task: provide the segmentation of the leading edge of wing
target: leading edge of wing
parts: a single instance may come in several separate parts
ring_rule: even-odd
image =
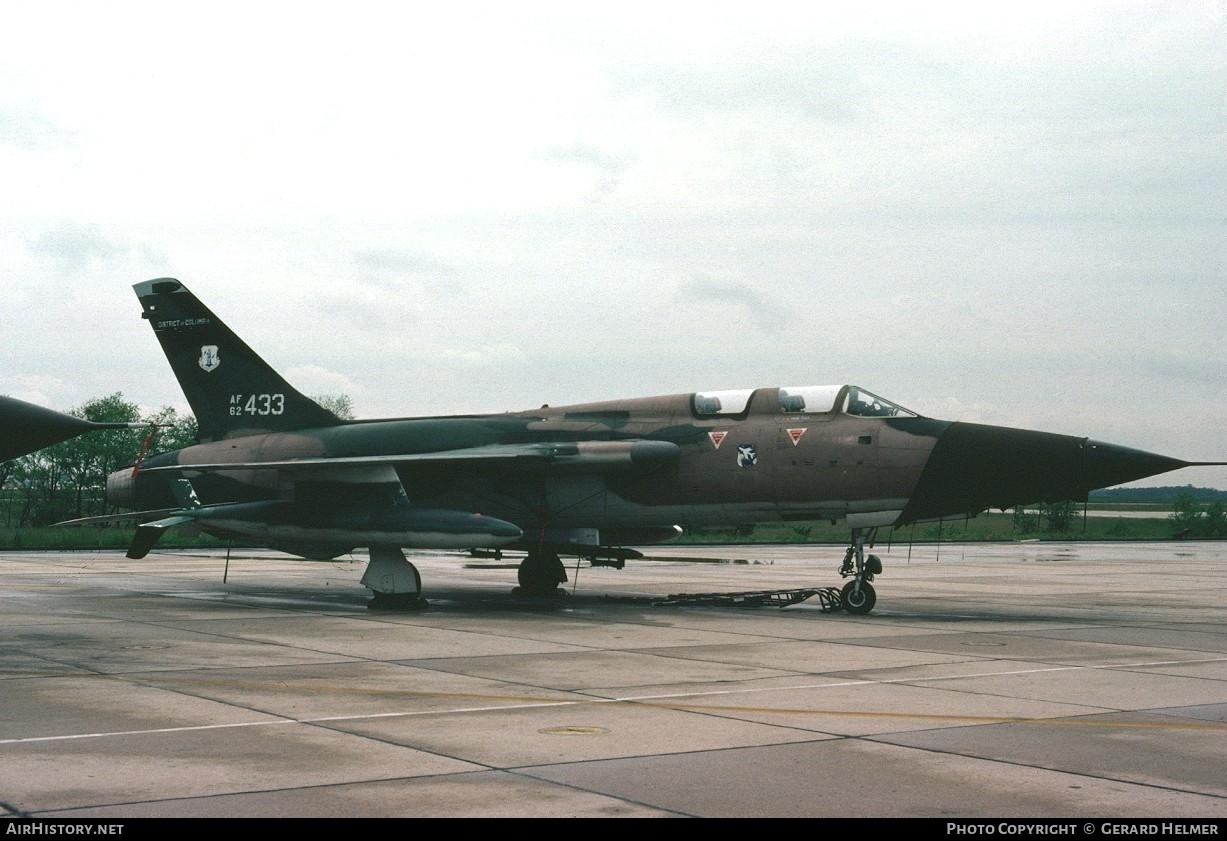
[[[266,469],[286,470],[374,466],[406,464],[440,464],[474,462],[544,464],[598,470],[654,466],[674,460],[680,455],[680,447],[674,442],[634,439],[617,441],[545,442],[521,444],[498,444],[435,452],[363,456],[321,457],[238,462],[192,463],[143,468],[141,473],[172,472],[187,470],[212,471]]]

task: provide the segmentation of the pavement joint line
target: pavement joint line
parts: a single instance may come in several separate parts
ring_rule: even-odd
[[[111,731],[77,734],[64,734],[53,736],[13,738],[0,740],[0,745],[11,745],[80,740],[113,737],[149,735],[257,727],[279,725],[305,724],[309,722],[291,719],[237,722],[219,724],[197,725],[122,731]]]
[[[347,611],[338,613],[328,611],[298,610],[287,607],[272,607],[283,615],[262,618],[282,619],[297,615],[324,615],[333,618],[344,618],[355,619],[384,625],[417,627],[471,634],[484,634],[484,631],[474,631],[424,622],[400,621],[358,612]],[[618,650],[599,646],[580,643],[562,643],[528,635],[498,634],[503,637],[534,642],[549,642],[554,644],[574,646],[586,650],[603,651]],[[119,588],[124,592],[145,595],[184,599],[212,603],[213,600],[194,595]],[[773,641],[807,641],[784,635],[723,631],[735,635],[758,638],[760,642]],[[106,621],[119,622],[130,621],[178,630],[185,630],[177,625],[175,619],[161,622],[143,622],[127,617],[108,617]],[[585,622],[597,627],[603,627],[610,623],[584,617],[567,616],[572,621]],[[618,622],[639,627],[653,627],[648,623],[631,621],[627,618]],[[177,620],[183,622],[193,622],[212,621],[206,618]],[[259,610],[260,605],[254,605],[236,601],[241,606]],[[854,641],[841,640],[835,644],[859,644]],[[686,646],[662,646],[660,650]],[[678,626],[690,630],[700,630],[682,626]],[[659,595],[653,595],[648,598],[659,598]],[[267,642],[267,640],[252,640],[258,642]],[[218,633],[221,637],[230,635]],[[228,621],[226,618],[215,621]],[[241,639],[249,639],[245,637],[237,637]]]
[[[226,706],[252,713],[274,716],[284,723],[301,725],[354,738],[364,739],[393,746],[464,762],[489,769],[495,767],[476,760],[469,760],[425,748],[401,744],[389,739],[374,735],[346,731],[338,727],[330,726],[328,722],[293,718],[284,714],[263,710],[248,704],[244,704],[233,701],[226,701],[188,692],[182,688],[162,686],[135,678],[131,680],[119,679],[130,684],[178,694],[183,696],[222,704]],[[242,726],[242,722],[234,726]]]
[[[187,622],[210,621],[192,619],[155,621],[135,619],[128,619],[132,624],[196,635],[232,640],[253,645],[267,645],[320,655],[349,658],[354,661],[384,663],[393,662],[362,654],[351,654],[300,644],[239,634],[213,629],[184,628],[178,623]],[[576,653],[592,653],[610,650],[578,643],[561,643],[552,641],[524,638],[528,641],[566,647],[573,650],[547,653],[559,654]],[[329,614],[317,614],[308,612],[288,616],[266,617],[277,620],[325,615],[329,618],[356,618],[348,616],[337,616]],[[440,629],[448,632],[471,636],[500,637],[504,636],[480,631],[459,631],[452,629]],[[385,621],[378,623],[393,626],[404,624]],[[482,656],[507,656],[503,655],[477,655]],[[427,658],[429,659],[457,659],[450,658]],[[405,663],[414,658],[404,658]]]
[[[65,808],[53,807],[26,813],[14,811],[14,816],[37,818],[52,813],[63,814],[67,817],[74,817],[70,813],[103,808],[173,803],[189,800],[215,800],[235,797],[309,791],[315,789],[328,789],[396,783],[413,784],[429,780],[452,779],[468,776],[495,774],[504,774],[521,778],[534,782],[570,789],[681,816],[697,817],[673,808],[646,803],[628,797],[534,775],[517,768],[503,768],[491,766],[456,772],[414,776],[347,780],[342,782],[279,787],[270,789],[252,789],[139,800],[92,804]],[[642,756],[618,757],[638,760]],[[524,766],[530,768],[547,766]],[[0,803],[0,808],[4,808],[6,804]],[[581,760],[587,762],[601,760]]]
[[[298,719],[285,717],[267,721],[254,721],[121,731],[0,739],[0,746],[126,736],[151,735],[284,725],[312,725],[425,716],[453,715],[612,704],[642,704],[679,699],[770,692],[872,685],[912,684],[919,680],[936,681],[1083,670],[1107,670],[1181,664],[1192,662],[1227,662],[1227,657],[1195,661],[1167,661],[1146,663],[1044,667],[1039,669],[938,676],[926,679],[913,677],[876,680],[869,679],[774,687],[751,687],[606,698],[600,696],[492,706],[474,706],[434,710],[417,710],[357,715],[322,716]],[[925,718],[1008,723],[1025,723],[1041,721],[1046,719],[1003,716],[926,715]],[[905,712],[877,712],[865,710],[825,711],[825,713],[903,718],[913,717]],[[698,706],[694,712],[745,711],[749,708]],[[773,711],[782,714],[819,711],[781,709]],[[1213,722],[1204,722],[1204,729],[1221,729],[1223,725]],[[678,705],[679,711],[687,711],[687,705]],[[1179,724],[1181,728],[1196,727],[1192,724]],[[770,707],[756,710],[771,713]],[[1114,722],[1111,726],[1126,726]]]
[[[838,688],[865,685],[886,685],[924,683],[986,677],[1011,676],[1042,673],[1087,670],[1112,670],[1206,663],[1227,662],[1227,657],[1205,659],[1098,665],[1063,665],[1029,669],[918,677],[850,680],[799,685],[791,687],[746,687],[735,689],[699,691],[673,694],[662,694],[620,698],[616,700],[624,701],[661,700],[676,697],[693,697],[764,692],[784,690]]]
[[[891,741],[887,737],[894,734],[869,734],[856,738],[860,741],[906,749],[911,749],[946,756],[953,756],[965,759],[979,760],[998,764],[1057,773],[1099,781],[1113,782],[1189,795],[1205,797],[1221,800],[1227,799],[1225,795],[1151,782],[1088,772],[1048,766],[1000,757],[991,757],[925,746],[920,746]]]
[[[499,769],[504,773],[529,780],[551,784],[588,794],[596,795],[682,817],[702,817],[698,814],[686,812],[676,808],[660,805],[598,789],[578,785],[574,783],[551,779],[534,775],[519,769],[511,768]],[[629,758],[633,759],[644,758],[640,756],[633,757],[617,757],[617,759]],[[583,760],[584,762],[604,760]]]
[[[137,800],[105,802],[64,807],[54,806],[33,811],[23,816],[30,817],[42,817],[52,813],[64,813],[66,817],[75,817],[69,813],[96,809],[181,802],[187,800],[210,800],[246,796],[308,791],[315,789],[327,789],[393,783],[400,783],[451,778],[502,771],[504,769],[480,767],[475,769],[415,776],[383,777],[344,780],[340,782],[316,783],[294,786],[282,786],[266,789],[258,788],[184,795]]]

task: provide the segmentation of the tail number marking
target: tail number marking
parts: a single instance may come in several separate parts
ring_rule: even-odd
[[[284,411],[285,397],[282,393],[248,395],[245,400],[243,394],[231,394],[229,404],[229,416],[257,416],[282,415]]]

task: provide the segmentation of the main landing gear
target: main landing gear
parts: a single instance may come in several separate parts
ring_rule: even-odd
[[[518,581],[520,586],[516,590],[517,594],[536,596],[552,596],[558,592],[558,585],[568,581],[567,572],[559,556],[555,553],[537,550],[529,552],[518,567]]]
[[[850,614],[859,615],[868,614],[876,604],[876,594],[870,582],[878,574],[882,573],[883,567],[880,558],[875,555],[865,555],[864,551],[865,537],[861,528],[852,528],[851,545],[847,550],[839,572],[842,577],[852,579],[843,586],[841,593],[841,599],[845,611]],[[876,528],[870,531],[870,544],[876,535]]]
[[[421,577],[415,566],[407,560],[399,547],[387,545],[370,546],[370,559],[360,583],[373,591],[372,597],[368,602],[368,610],[421,610],[429,605],[421,596]]]

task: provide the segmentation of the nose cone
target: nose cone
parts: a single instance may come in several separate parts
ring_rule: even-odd
[[[1102,442],[1088,440],[1085,447],[1083,466],[1083,481],[1086,490],[1110,486],[1174,470],[1189,465],[1185,461],[1161,455]]]
[[[942,434],[931,453],[900,522],[975,513],[988,508],[1002,508],[1017,504],[1078,498],[1084,493],[1080,479],[1080,470],[1085,439],[1051,433],[958,422],[954,422]]]
[[[0,462],[33,452],[42,448],[74,437],[94,427],[89,421],[0,395]]]
[[[956,422],[951,424],[935,444],[916,487],[899,522],[975,513],[990,508],[1003,508],[1021,504],[1083,499],[1089,490],[1138,479],[1186,466],[1187,462],[1160,455],[1076,437],[1043,432]]]

